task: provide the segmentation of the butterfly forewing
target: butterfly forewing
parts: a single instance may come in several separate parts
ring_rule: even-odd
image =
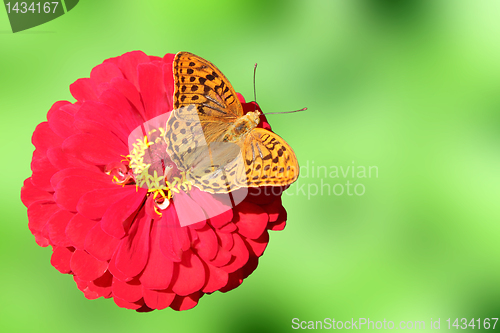
[[[173,69],[175,83],[174,100],[174,110],[182,106],[192,104],[196,106],[200,116],[214,117],[221,121],[228,122],[243,115],[242,107],[233,88],[227,79],[213,64],[206,60],[193,54],[186,52],[178,52],[174,58]]]

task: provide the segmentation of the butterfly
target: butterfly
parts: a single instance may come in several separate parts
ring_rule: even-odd
[[[178,52],[173,61],[174,91],[173,102],[174,108],[167,122],[165,139],[168,153],[172,160],[180,170],[185,172],[186,177],[195,186],[204,191],[211,193],[228,193],[240,188],[266,186],[282,186],[291,184],[298,178],[299,168],[297,159],[291,147],[278,135],[268,130],[258,127],[261,114],[258,110],[244,114],[242,106],[233,88],[228,80],[214,64],[189,52]]]

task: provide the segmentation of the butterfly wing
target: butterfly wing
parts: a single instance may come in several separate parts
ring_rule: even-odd
[[[229,81],[220,71],[217,67],[210,62],[200,57],[188,52],[180,52],[176,54],[173,63],[173,72],[175,85],[174,92],[174,109],[191,105],[195,107],[208,142],[219,141],[227,126],[227,123],[231,123],[243,115],[243,110],[235,92]]]
[[[299,168],[296,157],[291,147],[277,134],[261,128],[256,128],[238,143],[213,143],[207,148],[207,152],[197,155],[202,156],[204,160],[193,163],[194,167],[190,173],[190,179],[193,180],[194,185],[204,191],[212,193],[227,193],[236,189],[244,187],[273,186],[282,186],[291,184],[298,178]]]
[[[299,173],[299,167],[297,159],[291,147],[277,134],[261,128],[255,128],[247,135],[241,147],[244,166],[244,175],[240,174],[237,183],[243,186],[253,187],[258,186],[281,186],[288,185],[297,180]]]

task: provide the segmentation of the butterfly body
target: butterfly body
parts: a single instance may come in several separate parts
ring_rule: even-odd
[[[282,186],[291,184],[297,179],[299,170],[297,160],[291,147],[278,135],[268,130],[258,127],[261,114],[258,110],[244,114],[242,106],[232,86],[225,76],[209,61],[188,52],[178,52],[173,60],[174,87],[174,109],[167,122],[167,152],[179,169],[186,172],[186,176],[197,188],[212,193],[227,193],[242,187],[273,186]]]
[[[259,110],[254,112],[249,112],[243,116],[235,120],[235,122],[229,126],[228,130],[224,133],[223,142],[237,142],[243,138],[249,133],[256,127],[257,127],[260,121],[260,114]]]

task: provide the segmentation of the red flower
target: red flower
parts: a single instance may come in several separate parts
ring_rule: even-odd
[[[28,209],[29,228],[40,246],[53,246],[51,264],[62,273],[72,274],[77,285],[87,298],[112,297],[118,306],[139,311],[148,311],[170,307],[176,310],[185,310],[194,307],[202,295],[218,290],[224,292],[234,289],[254,270],[269,241],[268,230],[282,230],[285,226],[286,212],[281,203],[282,188],[252,188],[242,202],[232,208],[219,197],[193,188],[178,187],[177,200],[168,206],[165,192],[140,187],[134,174],[128,144],[129,135],[145,122],[172,110],[173,82],[172,68],[173,54],[167,54],[163,58],[148,56],[138,50],[105,61],[92,70],[90,77],[78,80],[69,87],[77,102],[60,101],[55,103],[47,114],[47,121],[38,125],[31,139],[36,148],[31,164],[33,173],[24,183],[20,197]],[[178,218],[183,212],[199,219],[190,225],[182,226]],[[242,96],[238,95],[246,112],[255,110],[255,103],[245,103]],[[260,126],[271,129],[263,116]],[[149,160],[152,168],[161,160]],[[148,133],[150,142],[155,137]],[[173,174],[180,177],[176,169]]]

